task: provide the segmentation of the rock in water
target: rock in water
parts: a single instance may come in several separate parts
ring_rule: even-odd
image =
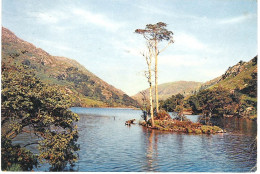
[[[134,123],[135,119],[132,119],[127,121],[126,120],[125,125],[130,125]]]

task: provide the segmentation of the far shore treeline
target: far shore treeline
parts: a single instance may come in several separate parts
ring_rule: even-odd
[[[167,111],[172,112],[183,112],[203,115],[205,118],[209,119],[212,117],[241,117],[245,118],[256,119],[257,115],[257,56],[256,56],[248,62],[241,61],[237,64],[232,67],[229,67],[227,71],[221,77],[214,81],[211,81],[211,83],[205,83],[198,91],[193,91],[192,95],[185,96],[185,94],[180,94],[173,95],[164,101],[160,101],[160,106]]]

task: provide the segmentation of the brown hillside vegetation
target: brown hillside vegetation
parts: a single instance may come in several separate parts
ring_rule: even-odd
[[[237,63],[237,64],[233,66],[228,68],[224,73],[224,74],[212,80],[208,81],[203,84],[202,85],[200,89],[205,89],[213,87],[221,86],[228,89],[232,89],[239,88],[240,90],[246,87],[248,85],[245,83],[245,79],[251,79],[252,77],[251,78],[252,73],[257,73],[257,60],[258,56],[256,56],[247,62],[241,61]]]
[[[2,64],[5,64],[5,66],[14,66],[23,64],[28,66],[36,71],[36,75],[44,82],[48,84],[57,84],[63,86],[74,98],[75,102],[75,106],[100,107],[136,107],[138,103],[122,91],[118,89],[107,83],[89,71],[81,65],[76,61],[65,57],[52,56],[48,53],[40,48],[38,48],[32,44],[21,39],[17,37],[14,33],[7,29],[3,27],[2,30]]]

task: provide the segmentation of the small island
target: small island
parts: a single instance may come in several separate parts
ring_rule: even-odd
[[[217,126],[204,125],[200,123],[194,123],[189,120],[185,120],[183,121],[175,119],[172,119],[169,114],[165,111],[160,111],[155,118],[154,122],[155,124],[153,128],[151,125],[151,120],[150,118],[147,122],[145,121],[141,121],[139,124],[143,126],[145,126],[152,129],[155,129],[163,131],[180,132],[185,133],[204,134],[209,134],[222,133],[226,132],[224,130]]]

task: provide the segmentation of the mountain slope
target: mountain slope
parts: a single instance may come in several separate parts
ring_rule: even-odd
[[[257,119],[257,60],[258,56],[256,56],[248,62],[239,61],[235,66],[229,67],[225,73],[221,76],[203,84],[200,89],[199,92],[194,95],[187,98],[190,107],[194,112],[198,112],[211,113],[218,117],[219,116],[232,116],[243,117],[253,119]]]
[[[180,93],[186,95],[184,96],[189,95],[193,93],[199,89],[202,83],[201,82],[185,81],[176,81],[178,82],[174,82],[166,83],[158,85],[158,88],[159,100],[164,100],[173,95]],[[144,92],[147,96],[148,98],[149,93],[148,89],[147,89],[140,92],[133,96],[131,97],[133,98],[140,102],[142,101],[142,93]],[[152,92],[154,95],[154,88],[153,86]]]
[[[241,90],[245,88],[248,84],[247,83],[247,79],[252,79],[252,76],[255,72],[257,75],[257,56],[256,56],[248,62],[243,62],[241,61],[237,64],[232,67],[231,67],[223,74],[221,79],[220,80],[216,85],[220,85],[226,88],[232,89],[236,89],[237,88]]]
[[[219,86],[223,87],[227,89],[233,90],[235,89],[242,90],[248,86],[247,81],[252,79],[253,78],[252,75],[257,74],[257,57],[259,56],[255,56],[254,58],[247,62],[241,61],[237,63],[237,64],[233,66],[228,68],[228,69],[223,75],[205,83],[201,86],[201,90],[204,89],[211,88]]]
[[[28,66],[36,71],[36,75],[43,81],[48,84],[55,84],[60,85],[66,88],[67,92],[72,94],[75,98],[75,106],[106,106],[123,107],[136,106],[137,102],[127,95],[122,91],[105,82],[86,69],[76,61],[68,58],[55,56],[51,56],[50,54],[43,50],[34,46],[34,45],[23,40],[19,38],[13,33],[9,30],[3,27],[2,28],[2,65],[9,66],[15,66],[23,64]]]
[[[257,57],[256,55],[253,59],[248,62],[245,62],[241,61],[235,65],[231,67],[229,67],[227,71],[222,75],[204,83],[198,82],[186,81],[182,81],[167,83],[159,85],[158,86],[159,99],[164,100],[168,98],[173,95],[175,95],[179,93],[183,94],[187,96],[191,95],[199,91],[210,88],[214,88],[220,86],[230,90],[240,90],[240,91],[245,93],[246,98],[250,100],[256,101],[256,99],[254,96],[253,98],[247,95],[247,93],[256,93],[256,91],[253,91],[247,88],[251,87],[250,86],[250,82],[254,81],[255,76],[257,76]],[[148,99],[149,90],[147,89],[140,92],[133,96],[131,97],[135,99],[140,103],[141,103],[142,99],[143,98],[141,93],[145,93]],[[154,87],[152,93],[154,94]]]

